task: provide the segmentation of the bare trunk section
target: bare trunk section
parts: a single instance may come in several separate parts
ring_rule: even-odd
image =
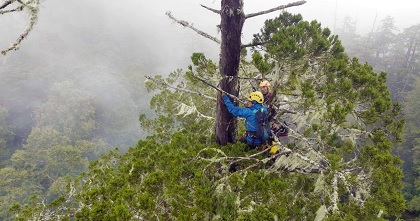
[[[220,71],[224,78],[220,80],[219,84],[222,90],[223,90],[238,97],[239,89],[238,78],[237,80],[240,59],[241,45],[241,38],[242,30],[245,19],[245,15],[243,11],[243,0],[221,0],[221,9],[220,13],[221,17],[221,23],[220,27],[221,31],[221,43],[220,66]],[[216,137],[216,142],[220,145],[225,145],[228,143],[233,143],[237,140],[235,138],[237,127],[237,119],[229,113],[226,108],[222,99],[222,94],[219,93],[217,97],[216,118],[216,125],[215,129]]]

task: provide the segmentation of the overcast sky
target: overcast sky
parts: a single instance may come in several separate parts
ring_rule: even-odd
[[[329,27],[333,30],[334,28],[334,20],[337,19],[337,26],[343,19],[347,15],[357,20],[357,28],[362,32],[370,31],[377,15],[377,23],[389,15],[395,18],[396,26],[407,28],[406,27],[420,23],[420,1],[414,0],[337,0],[308,0],[306,4],[298,8],[290,10],[297,11],[303,14],[305,18],[312,19],[316,19]]]
[[[88,52],[92,46],[100,45],[100,49],[96,48],[100,57],[95,62],[102,62],[112,65],[113,61],[112,57],[119,56],[128,62],[146,64],[150,72],[162,74],[172,71],[178,68],[184,68],[189,62],[189,58],[192,52],[197,51],[204,52],[210,57],[217,60],[219,50],[219,46],[192,31],[172,22],[164,13],[169,10],[176,18],[193,23],[195,27],[219,38],[216,27],[220,22],[219,16],[201,7],[200,4],[216,9],[220,9],[220,0],[122,0],[114,1],[92,0],[48,0],[43,1],[38,22],[33,31],[22,45],[19,51],[10,53],[9,58],[17,57],[21,55],[43,57],[37,53],[47,53],[51,57],[65,56],[68,64],[80,62],[86,62],[86,55],[90,60],[93,56]],[[420,23],[420,1],[416,0],[308,0],[304,5],[287,9],[290,13],[301,13],[305,20],[316,20],[327,26],[333,31],[341,25],[344,17],[349,16],[356,20],[357,31],[362,34],[371,30],[376,19],[376,26],[388,15],[393,16],[400,31],[404,28]],[[25,27],[26,16],[0,16],[0,47],[4,48],[12,42]],[[257,33],[266,19],[275,17],[279,13],[271,13],[266,15],[248,19],[245,23],[243,31],[243,43],[248,43],[252,38],[252,34]],[[252,13],[289,3],[295,1],[265,0],[244,0],[245,14]],[[51,44],[55,48],[48,50]],[[103,53],[110,53],[105,58]]]
[[[307,3],[301,6],[290,8],[286,10],[293,13],[301,13],[306,20],[312,20],[316,19],[333,30],[335,25],[339,25],[345,16],[350,16],[357,21],[357,27],[360,32],[366,32],[371,30],[376,17],[377,23],[388,15],[394,17],[397,26],[406,27],[420,23],[420,1],[414,0],[401,0],[397,1],[393,0],[307,0]],[[196,19],[202,19],[206,20],[215,19],[219,22],[217,15],[213,15],[210,11],[200,8],[199,3],[216,9],[220,9],[220,0],[179,0],[175,1],[161,0],[157,0],[156,11],[163,13],[168,10],[172,11],[175,16],[183,17],[187,22],[190,16]],[[288,0],[244,0],[245,14],[264,10],[296,1]],[[266,15],[253,18],[246,21],[244,30],[250,26],[253,31],[258,30],[264,20],[268,18],[272,18],[278,14],[272,13]]]

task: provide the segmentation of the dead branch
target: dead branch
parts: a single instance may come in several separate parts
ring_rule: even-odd
[[[297,1],[299,2],[290,3],[286,5],[279,6],[268,10],[255,13],[252,13],[245,16],[245,20],[246,19],[257,16],[269,13],[280,10],[291,7],[296,6],[302,5],[306,3],[306,1]]]
[[[234,157],[237,159],[228,163],[231,165],[237,163],[241,162],[239,161],[248,160],[253,160],[258,162],[262,161],[256,158],[254,158],[265,153],[269,151],[271,149],[269,148],[268,148],[262,151],[260,151],[256,153],[246,157]]]
[[[12,0],[6,0],[3,5],[0,5],[0,9],[4,9],[5,8],[13,2]]]
[[[187,27],[206,38],[207,38],[219,44],[222,42],[218,39],[206,33],[195,28],[194,28],[192,24],[191,25],[187,22],[182,20],[179,20],[172,16],[171,12],[169,11],[165,14],[171,19],[179,24],[180,24],[185,27]]]
[[[253,47],[265,45],[267,42],[255,42],[257,43],[253,43],[242,45],[241,44],[241,48]]]
[[[200,6],[205,7],[203,8],[207,9],[217,14],[220,14],[220,10],[213,9],[203,5]]]
[[[153,78],[149,76],[144,76],[149,80],[151,80],[155,82],[163,85],[170,88],[180,91],[198,95],[208,99],[216,101],[216,98],[208,96],[199,92],[192,91],[184,88],[176,87],[170,85],[163,81],[158,80]]]
[[[232,76],[223,76],[223,78],[232,79],[234,78],[248,80],[258,80],[260,81],[265,80],[268,78],[263,78],[259,75],[262,75],[260,74],[255,77],[248,77]],[[246,72],[243,67],[241,65],[241,69],[243,69],[244,71],[245,72]]]
[[[20,1],[19,1],[22,5],[18,7],[21,10],[25,7],[29,9],[31,13],[30,22],[29,20],[29,25],[26,29],[17,39],[13,45],[6,49],[1,51],[1,54],[6,55],[7,53],[8,52],[14,50],[18,50],[21,43],[28,35],[33,28],[36,22],[38,17],[38,13],[40,1],[38,0],[33,0],[35,1],[31,1],[24,3]]]
[[[333,191],[331,198],[332,204],[329,209],[330,211],[331,209],[333,213],[339,209],[338,206],[338,200],[339,202],[338,193],[338,175],[339,174],[335,173],[332,181]]]
[[[27,5],[27,4],[20,2],[22,1],[17,0],[18,1],[17,2],[21,3],[21,5],[14,7],[16,8],[5,10],[1,10],[5,8],[16,1],[16,0],[13,0],[11,1],[6,2],[1,6],[0,7],[0,15],[3,14],[17,12],[23,11],[23,10]]]

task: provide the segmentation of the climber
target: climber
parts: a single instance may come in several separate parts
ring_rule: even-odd
[[[249,149],[254,149],[259,146],[265,143],[271,134],[270,128],[268,122],[267,107],[263,106],[264,98],[262,92],[256,91],[250,94],[244,108],[235,106],[234,105],[229,98],[229,96],[225,95],[223,97],[224,102],[228,110],[232,115],[240,117],[245,118],[245,124],[246,132],[240,141],[247,144]]]

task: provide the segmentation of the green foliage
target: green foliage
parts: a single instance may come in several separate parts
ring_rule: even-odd
[[[1,205],[0,211],[7,211],[8,207],[14,202],[19,202],[26,211],[41,211],[46,208],[37,204],[37,198],[32,201],[28,201],[28,196],[43,196],[43,201],[47,204],[53,205],[58,203],[57,200],[69,191],[65,188],[70,179],[75,177],[87,169],[90,161],[104,149],[103,143],[99,142],[78,141],[72,145],[69,138],[60,134],[59,132],[49,127],[44,128],[34,128],[25,145],[22,150],[17,150],[12,156],[10,166],[2,169],[0,171],[4,178],[0,182],[0,184],[4,190],[0,194],[0,199],[5,203]],[[1,217],[5,217],[5,213],[0,215]],[[51,210],[59,210],[52,207]],[[34,204],[29,207],[29,203]]]
[[[400,145],[405,149],[400,149],[399,152],[405,160],[403,167],[405,172],[404,176],[405,188],[404,187],[405,196],[408,202],[407,204],[408,210],[414,213],[418,214],[420,210],[418,202],[420,197],[420,136],[420,126],[418,121],[420,104],[418,97],[420,94],[420,82],[419,78],[416,78],[416,82],[414,82],[414,89],[407,94],[406,99],[407,100],[404,104],[405,108],[404,112],[407,120],[405,127],[405,137],[404,142]]]
[[[394,22],[394,18],[390,16],[387,16],[386,18],[381,21],[381,24],[377,33],[374,37],[375,37],[374,42],[375,42],[376,56],[377,57],[381,55],[382,54],[383,55],[387,53],[389,49],[389,45],[393,44],[396,36],[394,32],[396,29]]]
[[[322,28],[315,22],[300,24],[299,17],[285,15],[281,18],[285,23],[289,21],[298,26],[291,28],[291,33],[300,33],[306,37],[305,41],[317,40],[315,44],[303,43],[297,46],[288,46],[284,41],[280,47],[267,45],[264,58],[258,53],[253,53],[254,63],[268,76],[283,78],[287,83],[277,87],[282,92],[291,92],[299,96],[293,100],[295,110],[299,110],[293,120],[298,126],[290,133],[299,138],[293,139],[295,149],[307,154],[308,160],[318,160],[328,168],[319,175],[300,174],[287,171],[301,164],[291,160],[291,166],[284,163],[297,156],[295,152],[289,157],[282,156],[271,165],[265,164],[268,160],[254,152],[243,152],[244,145],[238,144],[219,147],[214,144],[211,133],[205,133],[212,125],[209,97],[214,97],[215,91],[200,84],[191,76],[197,74],[215,84],[215,66],[201,54],[193,54],[193,64],[185,74],[178,70],[165,79],[158,76],[147,83],[147,89],[152,90],[163,87],[162,91],[151,99],[151,105],[158,117],[149,120],[144,114],[140,118],[142,126],[157,133],[138,143],[137,147],[130,149],[125,155],[119,156],[114,151],[91,165],[90,170],[84,177],[78,199],[82,206],[76,216],[81,219],[105,219],[116,216],[117,211],[132,211],[124,215],[146,219],[187,220],[265,220],[315,219],[340,220],[378,219],[378,213],[388,216],[397,216],[405,206],[401,193],[401,174],[399,158],[391,155],[392,146],[401,131],[401,122],[394,118],[398,115],[398,106],[392,103],[385,84],[385,75],[375,73],[369,65],[360,65],[356,59],[350,60],[342,52],[342,47],[336,37],[329,37],[329,31]],[[276,68],[281,66],[289,67],[280,74]],[[237,172],[228,172],[234,161]],[[285,31],[273,28],[286,38]],[[266,26],[271,27],[271,23],[267,21]],[[192,93],[199,90],[202,94]]]
[[[10,147],[10,143],[12,142],[13,136],[13,131],[11,127],[6,120],[6,119],[8,115],[8,110],[4,107],[0,106],[0,154],[1,152],[0,159],[0,168],[3,168],[8,163],[7,160],[8,160],[10,156],[12,151]]]
[[[181,70],[172,73],[167,79],[157,76],[147,83],[148,90],[163,89],[151,99],[151,107],[156,110],[157,118],[149,120],[144,114],[140,118],[143,127],[159,133],[149,137],[148,143],[141,141],[137,147],[144,155],[136,157],[138,163],[125,163],[130,174],[140,171],[148,175],[137,175],[127,180],[141,178],[138,199],[144,202],[139,217],[150,217],[154,215],[162,219],[236,219],[240,220],[267,219],[311,219],[323,217],[333,220],[342,218],[350,220],[361,219],[378,219],[378,213],[388,216],[398,216],[405,206],[401,191],[401,161],[391,153],[394,144],[400,140],[400,135],[404,121],[398,119],[399,105],[392,102],[386,84],[386,73],[377,74],[369,64],[360,64],[358,60],[348,58],[337,36],[330,36],[330,30],[321,28],[320,23],[302,21],[301,16],[284,13],[279,17],[266,22],[261,34],[255,35],[254,44],[262,46],[255,47],[252,64],[243,60],[240,76],[249,76],[250,65],[254,65],[264,76],[274,79],[277,92],[294,94],[292,106],[297,112],[291,119],[296,126],[290,129],[292,154],[275,160],[273,165],[267,165],[268,160],[254,152],[244,153],[241,144],[215,148],[211,139],[213,110],[208,106],[216,92],[194,80],[193,75],[198,75],[215,85],[217,74],[216,65],[199,53],[192,56],[193,64],[184,75]],[[313,177],[287,172],[296,170],[323,172]],[[235,164],[237,172],[232,174],[228,172],[233,163],[227,159],[240,159]],[[251,88],[242,81],[241,86],[242,94]],[[323,186],[324,191],[313,191],[316,185]],[[192,147],[188,144],[192,141],[199,142]],[[184,152],[176,152],[180,147]],[[83,204],[94,203],[89,200]],[[311,165],[319,169],[310,169]]]
[[[58,83],[53,86],[48,101],[36,111],[36,123],[38,127],[50,126],[69,137],[72,141],[89,138],[95,127],[95,123],[94,116],[95,112],[92,95],[76,88],[73,82],[66,82]]]
[[[353,214],[348,208],[355,206],[369,210],[373,208],[377,210],[382,209],[384,216],[397,216],[404,209],[404,200],[401,194],[401,182],[402,174],[399,168],[401,161],[391,154],[393,146],[400,140],[404,121],[399,118],[399,105],[392,102],[386,83],[386,76],[384,72],[377,74],[369,64],[360,64],[356,58],[350,60],[345,53],[337,36],[330,36],[329,30],[321,28],[320,24],[315,21],[311,22],[302,21],[301,16],[284,13],[277,18],[267,20],[261,34],[255,35],[254,44],[268,42],[264,46],[254,47],[255,64],[261,63],[262,56],[260,51],[264,52],[265,63],[276,63],[268,76],[274,78],[279,85],[276,91],[295,95],[293,103],[294,110],[301,110],[292,118],[297,127],[289,133],[298,137],[292,140],[299,150],[313,149],[324,156],[330,170],[328,174],[330,185],[334,186],[337,178],[337,185],[339,197],[346,200],[337,205],[340,211],[347,211],[349,217],[367,218],[367,214]],[[334,214],[334,195],[327,195],[327,216]],[[356,189],[356,194],[347,196],[346,188],[368,190],[368,195],[359,193]],[[372,208],[363,205],[366,200],[372,203]],[[342,172],[352,169],[356,169],[357,173]],[[350,185],[347,180],[354,180],[358,181]],[[298,138],[303,134],[306,139]],[[368,216],[375,217],[376,213]]]
[[[192,55],[192,64],[184,74],[180,69],[166,77],[156,76],[145,83],[148,91],[161,90],[153,96],[150,104],[156,115],[150,118],[145,114],[139,117],[141,125],[152,134],[122,155],[116,149],[90,164],[88,171],[69,184],[77,193],[76,198],[78,205],[68,206],[67,211],[75,211],[76,220],[127,220],[132,219],[151,220],[382,220],[387,217],[397,217],[405,208],[405,202],[401,192],[402,185],[401,160],[390,153],[400,136],[404,121],[398,119],[399,105],[392,102],[386,86],[386,73],[374,73],[373,68],[347,56],[337,36],[330,36],[330,32],[315,21],[309,22],[303,21],[301,16],[285,13],[266,22],[261,34],[255,35],[255,47],[252,62],[246,62],[244,57],[239,76],[251,77],[257,68],[266,78],[273,79],[273,87],[280,95],[290,94],[290,102],[280,103],[292,106],[295,113],[290,118],[289,143],[277,142],[280,151],[276,158],[267,157],[267,152],[244,151],[245,145],[240,143],[218,147],[214,141],[213,128],[216,91],[195,80],[193,76],[200,76],[216,86],[221,75],[217,71],[217,65],[198,52]],[[251,90],[249,83],[241,80],[240,90],[246,94]],[[38,165],[26,164],[20,161],[17,154],[15,164],[35,169]],[[68,203],[59,199],[52,203],[57,206]],[[74,154],[59,148],[55,151],[65,154]]]
[[[130,149],[125,155],[120,156],[115,152],[109,154],[92,164],[90,172],[84,176],[82,185],[83,191],[78,196],[79,201],[84,205],[76,214],[77,219],[94,219],[107,220],[111,217],[118,217],[120,211],[131,211],[131,213],[123,213],[132,218],[176,220],[271,220],[275,217],[282,219],[313,217],[311,210],[302,211],[300,206],[315,203],[310,209],[316,209],[320,204],[316,201],[310,201],[317,197],[311,194],[304,196],[302,191],[310,191],[313,185],[312,179],[302,176],[298,179],[290,177],[286,174],[266,174],[258,168],[250,170],[231,174],[228,170],[229,156],[236,151],[235,145],[228,145],[222,151],[214,144],[209,146],[204,139],[205,135],[198,136],[191,133],[195,126],[175,133],[170,142],[157,143],[152,139],[140,141],[136,147]],[[243,162],[244,166],[252,165],[252,161]],[[290,192],[290,188],[296,188],[297,192]],[[297,201],[290,205],[290,200]]]
[[[86,170],[89,162],[116,146],[122,147],[119,151],[123,152],[131,145],[135,145],[138,139],[142,137],[140,126],[137,119],[139,112],[150,99],[143,84],[145,72],[140,66],[131,66],[125,70],[116,72],[109,66],[102,66],[92,65],[91,61],[86,61],[65,69],[61,68],[60,62],[48,60],[54,65],[44,64],[35,68],[34,61],[21,63],[21,59],[11,59],[2,65],[2,81],[0,81],[0,99],[5,106],[0,108],[0,168],[4,169],[1,174],[12,173],[7,176],[14,178],[17,182],[12,182],[8,179],[0,179],[2,190],[0,194],[0,221],[8,217],[7,212],[12,203],[17,202],[24,207],[29,202],[28,198],[33,195],[38,195],[39,204],[43,201],[46,205],[59,196],[67,193],[65,176],[73,177]],[[143,113],[153,113],[147,110]]]
[[[211,78],[215,77],[216,66],[212,61],[205,58],[203,54],[195,53],[192,57],[194,68],[189,66],[189,71],[182,73],[182,69],[171,73],[167,79],[164,79],[160,76],[156,76],[153,80],[146,82],[146,88],[150,91],[162,89],[161,93],[156,95],[151,99],[150,104],[158,116],[154,119],[149,119],[145,114],[141,115],[139,119],[142,127],[152,134],[157,134],[154,139],[163,140],[171,139],[172,134],[176,131],[189,125],[193,125],[200,121],[201,127],[197,127],[195,133],[199,134],[203,133],[208,134],[213,134],[213,126],[215,107],[215,99],[212,99],[215,95],[217,91],[208,87],[204,87],[203,83],[198,81],[192,77],[196,71],[200,73],[200,77],[208,79],[209,82],[216,84]],[[167,86],[175,83],[176,86],[169,87]]]
[[[269,57],[268,54],[265,54],[264,57],[260,54],[259,53],[255,53],[253,54],[252,55],[252,60],[255,66],[264,76],[270,72],[270,71],[273,67],[274,63],[272,63],[268,62]]]

